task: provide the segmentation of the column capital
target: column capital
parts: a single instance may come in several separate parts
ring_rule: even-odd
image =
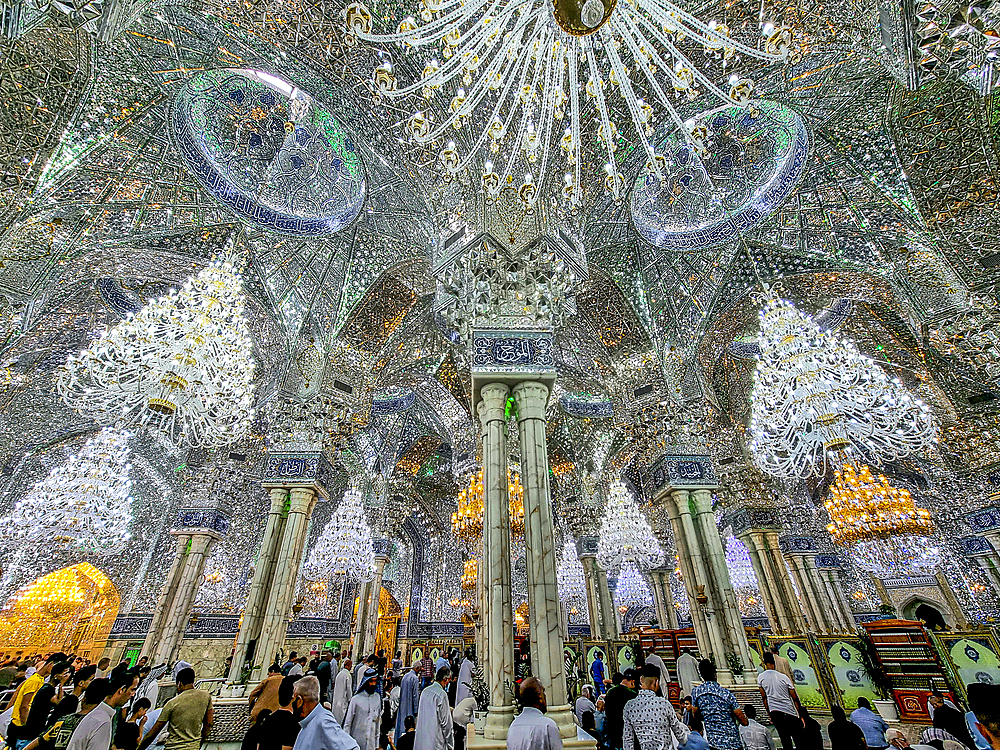
[[[818,543],[815,537],[811,536],[786,535],[779,538],[779,543],[781,551],[787,555],[801,555],[816,554],[819,550]]]
[[[213,508],[191,508],[180,510],[170,533],[196,535],[200,534],[209,535],[215,538],[221,538],[227,534],[230,528],[231,520],[228,514]]]
[[[505,419],[505,411],[510,389],[507,384],[498,382],[483,385],[480,392],[481,399],[477,406],[477,412],[484,429],[487,422]]]
[[[545,419],[545,411],[550,391],[546,385],[537,381],[523,381],[514,386],[513,395],[517,406],[518,422],[527,419]]]
[[[575,540],[575,544],[578,557],[581,560],[586,557],[596,557],[600,538],[596,535],[584,535]]]
[[[333,467],[325,453],[304,451],[270,453],[267,455],[263,471],[262,484],[266,489],[279,488],[297,488],[313,490],[329,499],[329,487],[335,486]]]
[[[308,514],[310,513],[317,498],[317,492],[311,487],[293,487],[290,491],[290,512],[302,512]]]

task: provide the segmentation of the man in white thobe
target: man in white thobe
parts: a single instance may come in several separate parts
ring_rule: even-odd
[[[419,705],[419,679],[416,669],[412,669],[403,676],[400,687],[400,693],[395,732],[395,738],[396,742],[405,732],[404,722],[407,715],[416,717]]]
[[[655,649],[651,649],[649,654],[645,658],[646,664],[652,664],[657,667],[660,672],[660,689],[664,697],[667,697],[668,686],[670,679],[669,673],[665,663],[661,657],[655,653]]]
[[[454,750],[454,726],[451,708],[449,704],[447,689],[452,677],[450,668],[444,665],[436,672],[435,679],[420,695],[414,744],[414,750]]]
[[[691,654],[689,649],[685,649],[677,661],[678,680],[680,685],[680,694],[682,698],[691,694],[695,682],[701,682],[701,677],[698,668],[698,660]]]
[[[519,693],[522,711],[513,721],[508,730],[507,743],[507,750],[562,750],[563,745],[558,728],[554,720],[544,715],[546,704],[544,688],[536,677],[529,677],[522,682]]]
[[[342,668],[338,673],[335,680],[331,704],[333,714],[342,727],[352,695],[352,686],[353,680],[351,671],[352,663],[350,659],[344,659],[342,663]]]
[[[293,712],[300,721],[301,728],[292,750],[358,750],[358,744],[348,733],[344,731],[331,712],[320,704],[320,687],[318,678],[310,675],[300,679],[295,683],[293,694]]]
[[[362,677],[362,683],[356,694],[351,698],[347,713],[342,726],[358,744],[360,750],[378,750],[379,744],[379,728],[382,706],[382,701],[376,690],[378,675],[377,671],[369,668]]]
[[[474,662],[472,658],[472,652],[470,648],[465,651],[465,656],[460,666],[456,696],[456,705],[469,696],[471,692],[471,686],[473,675]]]

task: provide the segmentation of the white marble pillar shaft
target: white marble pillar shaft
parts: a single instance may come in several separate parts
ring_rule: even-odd
[[[549,393],[548,387],[538,382],[526,381],[515,385],[513,394],[517,410],[521,455],[522,482],[524,486],[525,537],[532,674],[540,680],[546,691],[549,717],[555,720],[563,738],[576,737],[576,727],[569,702],[565,673],[563,631],[557,580],[557,566],[551,497],[550,493],[545,411]]]
[[[770,571],[765,568],[760,552],[760,541],[757,533],[749,530],[740,534],[739,538],[748,549],[749,556],[757,578],[759,591],[764,609],[775,633],[785,633],[789,632],[784,618],[781,614],[780,607],[773,594],[770,578]]]
[[[272,663],[283,644],[290,616],[305,544],[305,538],[309,520],[316,500],[316,493],[311,487],[298,487],[291,489],[288,515],[275,563],[275,570],[269,594],[262,627],[251,675],[251,680],[260,681],[266,674],[267,667]]]
[[[490,694],[490,701],[484,737],[489,740],[505,740],[508,728],[513,719],[514,709],[507,685],[514,682],[513,631],[513,615],[511,594],[510,532],[505,409],[510,389],[504,384],[494,383],[482,386],[478,414],[483,426],[484,518],[483,528],[484,564],[487,609],[486,616],[486,651],[484,658]]]
[[[231,683],[239,682],[246,663],[247,651],[250,645],[259,640],[268,594],[274,574],[275,559],[284,531],[287,518],[286,509],[289,493],[287,488],[272,488],[269,492],[271,502],[264,533],[254,568],[254,573],[248,598],[244,608],[228,678]],[[258,659],[258,652],[255,646],[254,653],[254,660]]]
[[[165,622],[173,608],[173,604],[184,569],[187,548],[191,538],[190,534],[180,533],[175,535],[175,551],[171,568],[161,589],[151,622],[143,646],[141,655],[152,658],[153,653],[158,649],[163,633]]]
[[[692,493],[695,502],[696,518],[702,546],[706,551],[713,576],[714,589],[721,603],[721,621],[717,624],[721,631],[725,648],[721,658],[725,659],[727,654],[734,653],[746,669],[752,664],[749,653],[750,649],[726,562],[724,545],[716,521],[712,506],[712,491],[707,489],[696,489]],[[719,668],[719,676],[726,676],[732,683],[733,679],[732,670]]]
[[[176,650],[186,629],[194,602],[203,579],[205,564],[216,536],[203,533],[193,533],[190,539],[183,572],[178,584],[177,591],[158,646],[151,659],[152,664],[174,661]]]
[[[814,583],[805,567],[805,554],[787,554],[786,559],[796,583],[811,628],[818,632],[831,632],[829,628],[829,619],[821,604],[817,600]]]
[[[704,564],[699,552],[698,542],[690,515],[687,490],[677,489],[663,496],[663,502],[670,520],[686,592],[688,597],[693,627],[699,648],[703,656],[713,654],[718,647],[706,617],[705,608],[698,601],[699,586],[708,597],[708,582]]]
[[[775,572],[775,586],[785,609],[790,633],[804,633],[806,629],[806,622],[802,607],[794,589],[786,562],[781,552],[779,536],[777,530],[768,530],[764,536],[765,546],[771,569]]]

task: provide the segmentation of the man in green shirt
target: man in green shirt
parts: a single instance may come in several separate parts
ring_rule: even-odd
[[[207,737],[214,719],[211,696],[208,692],[194,688],[195,674],[193,668],[183,668],[177,675],[177,695],[164,706],[157,721],[141,741],[138,750],[144,750],[151,745],[164,727],[168,726],[168,737],[165,744],[165,750],[198,750]]]

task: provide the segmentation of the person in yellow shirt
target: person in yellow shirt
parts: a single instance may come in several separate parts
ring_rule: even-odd
[[[50,655],[47,660],[38,667],[35,672],[20,685],[13,699],[13,711],[6,741],[8,745],[15,750],[22,750],[34,737],[21,738],[19,734],[26,722],[34,696],[42,686],[56,662],[65,660],[65,654],[58,653]]]

